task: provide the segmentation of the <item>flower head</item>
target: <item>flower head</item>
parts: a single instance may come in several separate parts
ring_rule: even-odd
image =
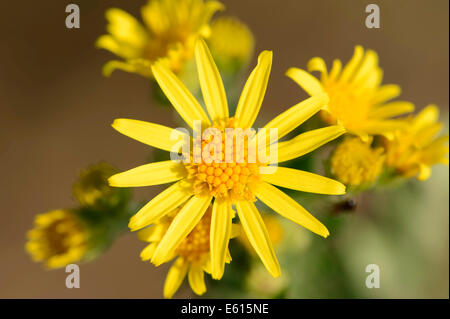
[[[399,95],[401,91],[398,85],[389,84],[381,85],[383,73],[382,69],[378,66],[378,58],[376,53],[370,49],[366,51],[360,46],[356,46],[353,57],[342,70],[341,60],[335,59],[329,74],[324,60],[317,56],[309,61],[307,67],[309,72],[318,71],[322,74],[319,80],[306,71],[296,68],[290,68],[286,74],[305,90],[309,95],[316,95],[324,92],[328,93],[330,100],[327,106],[321,114],[323,119],[330,124],[341,124],[351,133],[358,135],[367,141],[368,135],[387,134],[396,129],[405,125],[402,121],[391,118],[414,110],[413,103],[401,101],[387,102]]]
[[[210,237],[211,229],[211,224],[212,208],[210,205],[201,219],[195,226],[191,232],[179,243],[173,254],[168,257],[166,261],[178,257],[170,269],[165,282],[164,293],[164,298],[171,298],[182,283],[187,274],[189,283],[192,289],[197,295],[201,295],[206,291],[206,287],[204,279],[204,272],[211,273]],[[176,209],[156,222],[154,226],[148,227],[138,232],[138,237],[142,240],[150,243],[141,253],[142,260],[146,261],[151,259],[159,243],[173,222],[176,215],[180,210]],[[237,234],[238,230],[236,227],[230,234],[230,238]],[[229,262],[231,258],[227,249],[225,262]]]
[[[91,165],[81,171],[78,178],[73,187],[73,193],[76,200],[84,206],[105,206],[114,207],[118,205],[123,201],[127,199],[128,195],[126,192],[118,192],[119,189],[111,188],[108,183],[108,178],[118,171],[110,164],[103,162],[97,164]]]
[[[123,61],[114,60],[107,63],[103,70],[105,75],[110,75],[113,70],[117,69],[140,74],[151,78],[150,64],[163,58],[168,68],[177,73],[182,70],[187,60],[192,57],[195,39],[199,36],[208,37],[210,33],[209,21],[216,11],[223,9],[223,5],[219,2],[214,0],[149,0],[147,4],[143,6],[141,12],[144,26],[139,23],[136,18],[121,9],[113,8],[106,11],[106,17],[109,23],[107,27],[109,34],[100,36],[95,44],[99,47],[108,50],[125,60]]]
[[[37,215],[35,219],[35,228],[29,231],[27,235],[28,241],[25,247],[27,252],[31,255],[33,260],[37,262],[44,262],[46,267],[51,268],[56,268],[63,267],[71,263],[80,261],[84,256],[88,248],[88,233],[84,224],[71,210],[55,210],[43,214]]]
[[[211,35],[208,39],[208,45],[220,69],[232,73],[237,71],[247,64],[252,56],[254,48],[254,38],[252,33],[248,27],[244,23],[233,17],[227,16],[223,17],[220,17],[214,20],[211,25]]]
[[[450,150],[446,144],[449,138],[448,134],[440,137],[437,137],[442,128],[442,123],[438,122],[439,110],[435,105],[430,105],[425,108],[415,117],[409,118],[407,127],[401,130],[396,131],[392,140],[385,139],[386,155],[387,153],[386,164],[389,167],[394,168],[396,172],[406,177],[411,177],[417,175],[418,180],[426,180],[431,174],[431,166],[440,163],[448,165],[448,159],[446,156]]]
[[[336,181],[304,171],[280,167],[275,170],[261,170],[266,164],[250,161],[248,143],[260,138],[259,132],[255,135],[250,133],[232,158],[222,162],[223,154],[219,147],[210,149],[211,144],[201,143],[188,158],[197,159],[194,165],[180,161],[165,161],[147,164],[113,176],[109,180],[111,186],[121,187],[146,186],[176,182],[154,198],[130,219],[130,230],[138,230],[156,222],[172,210],[183,205],[152,255],[152,262],[159,265],[175,252],[178,246],[201,220],[213,200],[210,245],[212,277],[218,279],[222,277],[233,216],[232,205],[235,205],[243,230],[268,271],[275,277],[280,275],[280,268],[265,225],[254,203],[256,197],[281,215],[324,237],[329,235],[327,228],[290,197],[273,185],[304,191],[323,194],[345,194],[345,186]],[[250,75],[244,87],[234,116],[230,117],[224,87],[218,70],[204,41],[200,39],[196,44],[195,55],[200,85],[207,113],[179,79],[162,63],[156,63],[151,67],[156,80],[176,110],[189,126],[194,127],[195,122],[200,122],[202,127],[212,129],[219,141],[215,145],[219,146],[223,137],[227,135],[226,127],[232,126],[243,131],[252,127],[261,106],[268,82],[272,61],[272,53],[266,50],[260,54],[257,65]],[[123,134],[149,145],[173,152],[175,138],[199,144],[185,133],[152,123],[125,119],[114,120],[113,127]],[[337,125],[307,132],[287,141],[278,144],[278,158],[270,163],[275,164],[295,158],[307,153],[343,134],[345,130]],[[264,129],[276,128],[280,139],[320,110],[329,100],[323,93],[299,103],[281,114],[266,125]],[[261,150],[270,151],[270,145],[262,142]],[[214,163],[210,162],[208,154],[214,153]],[[195,151],[201,151],[198,159]]]
[[[382,171],[385,158],[383,147],[371,148],[371,141],[366,142],[357,137],[349,137],[337,146],[331,158],[331,172],[338,180],[347,185],[357,186],[366,185],[375,181]]]

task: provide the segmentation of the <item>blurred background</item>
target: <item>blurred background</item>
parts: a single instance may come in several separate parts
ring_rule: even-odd
[[[147,80],[137,75],[117,71],[108,79],[102,76],[100,67],[114,55],[94,47],[95,38],[105,33],[104,11],[110,7],[119,7],[137,16],[144,1],[125,1],[76,0],[81,12],[81,29],[65,29],[66,1],[2,1],[0,5],[2,48],[0,52],[0,156],[2,167],[1,190],[0,263],[0,298],[162,298],[162,285],[169,266],[156,267],[140,261],[139,254],[144,245],[131,233],[124,235],[97,261],[81,266],[81,289],[66,289],[64,269],[49,271],[31,261],[24,249],[26,231],[31,228],[34,215],[53,209],[74,206],[71,186],[81,168],[101,160],[108,161],[123,170],[142,164],[151,149],[115,132],[110,125],[115,118],[122,117],[175,125],[174,117],[151,99],[151,86]],[[449,78],[449,1],[399,0],[393,1],[271,0],[225,0],[226,14],[237,16],[250,27],[256,37],[256,52],[266,49],[274,50],[274,62],[268,89],[258,121],[262,124],[307,96],[283,73],[291,66],[304,67],[311,56],[322,56],[329,66],[333,58],[349,60],[357,43],[378,52],[386,83],[399,83],[403,89],[401,99],[414,102],[419,110],[430,102],[439,105],[448,132]],[[389,298],[448,298],[449,294],[449,174],[448,167],[436,166],[429,180],[423,183],[412,181],[400,190],[387,190],[367,195],[355,211],[345,216],[345,224],[329,240],[333,243],[321,252],[320,237],[309,235],[299,227],[292,227],[298,246],[297,254],[285,257],[286,270],[279,282],[294,278],[300,283],[287,297],[310,298],[330,297]],[[377,263],[381,270],[381,288],[368,290],[364,285],[366,264]],[[365,28],[365,8],[370,2],[380,5],[381,29]],[[319,248],[320,253],[339,258],[340,265],[332,269],[314,263]],[[162,189],[156,186],[135,190],[135,199],[149,199]],[[177,297],[191,296],[190,288],[183,286]],[[327,212],[313,211],[319,218]],[[266,280],[256,275],[256,283]]]

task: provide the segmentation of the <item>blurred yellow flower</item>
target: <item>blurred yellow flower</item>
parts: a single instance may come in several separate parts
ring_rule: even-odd
[[[331,156],[331,172],[338,180],[347,185],[358,186],[371,183],[375,181],[382,171],[385,158],[383,147],[371,148],[371,140],[366,142],[357,137],[349,137],[339,144]]]
[[[152,257],[152,262],[157,265],[165,261],[201,219],[213,199],[211,238],[212,275],[216,280],[222,277],[233,215],[232,204],[235,204],[240,221],[249,240],[269,272],[275,277],[280,275],[280,267],[263,221],[254,203],[255,196],[279,214],[324,237],[329,235],[328,229],[295,201],[272,184],[297,190],[323,194],[345,194],[345,186],[338,182],[309,172],[288,168],[278,167],[274,174],[260,174],[261,163],[248,162],[248,136],[246,148],[228,163],[208,162],[202,157],[199,163],[185,163],[171,160],[147,164],[113,176],[109,180],[111,186],[122,187],[138,187],[177,182],[155,197],[130,219],[129,227],[134,231],[152,224],[177,207],[185,203],[161,240]],[[195,51],[199,80],[208,116],[199,103],[176,76],[164,64],[156,63],[152,66],[153,73],[162,90],[180,115],[192,128],[197,120],[205,127],[216,127],[224,141],[224,128],[250,128],[254,123],[264,98],[272,63],[272,53],[266,50],[260,54],[257,65],[247,80],[238,103],[235,116],[230,119],[227,99],[221,78],[210,52],[204,41],[200,39],[196,45]],[[120,119],[114,121],[113,127],[123,134],[154,147],[171,151],[175,143],[173,139],[174,130],[164,126],[136,120]],[[342,126],[332,126],[304,133],[290,140],[278,144],[278,162],[286,161],[308,153],[344,133]],[[274,128],[278,129],[278,138],[282,138],[321,109],[328,101],[327,95],[323,94],[308,99],[292,107],[267,124],[266,129]],[[179,138],[190,140],[186,133],[175,131]],[[201,153],[209,146],[201,142]],[[269,145],[265,145],[264,149],[269,150]]]
[[[408,119],[408,125],[405,129],[395,132],[393,140],[385,140],[385,146],[387,155],[386,162],[387,167],[395,168],[396,172],[406,177],[412,177],[416,175],[419,180],[426,180],[431,174],[431,166],[439,163],[448,165],[448,158],[445,158],[449,151],[449,147],[444,143],[448,142],[449,134],[439,137],[437,137],[442,128],[442,123],[438,122],[439,114],[439,109],[434,105],[429,105],[416,116]]]
[[[73,192],[75,199],[85,206],[93,206],[101,204],[107,204],[111,206],[117,205],[122,200],[125,195],[118,192],[116,188],[111,188],[108,183],[108,178],[117,172],[117,170],[109,164],[104,162],[102,162],[97,164],[91,165],[81,171],[78,178],[73,187]]]
[[[158,59],[163,59],[169,69],[177,73],[181,71],[186,61],[192,57],[195,40],[199,36],[207,38],[210,34],[209,22],[214,13],[224,8],[220,2],[213,0],[149,0],[147,4],[142,7],[141,13],[145,26],[141,25],[136,18],[121,9],[113,8],[106,11],[106,17],[109,23],[107,27],[109,34],[100,36],[96,42],[96,46],[110,51],[125,61],[113,60],[104,65],[103,72],[107,77],[116,69],[121,69],[128,72],[137,73],[147,77],[152,77],[150,65]]]
[[[247,64],[252,56],[254,48],[254,38],[252,33],[248,27],[244,23],[233,17],[227,16],[223,17],[220,17],[214,20],[211,25],[211,35],[208,41],[208,45],[220,69],[222,65],[222,70],[234,72],[242,68],[242,66]]]
[[[349,132],[367,140],[369,135],[386,134],[405,125],[402,121],[391,118],[414,110],[414,105],[409,102],[401,101],[387,102],[400,95],[401,91],[399,85],[389,84],[381,85],[383,75],[383,71],[378,65],[378,56],[373,50],[367,50],[364,54],[364,49],[360,46],[356,46],[353,56],[341,71],[342,65],[339,59],[334,60],[331,70],[328,74],[326,65],[322,58],[316,57],[311,59],[308,63],[307,68],[309,72],[318,71],[322,74],[319,80],[306,71],[296,68],[290,68],[286,74],[305,90],[310,95],[320,94],[324,92],[328,93],[330,100],[327,106],[321,114],[326,123],[343,125]]]
[[[44,262],[45,266],[49,268],[60,268],[72,263],[80,261],[86,253],[88,247],[87,242],[88,233],[84,224],[74,213],[69,210],[56,210],[35,216],[35,227],[27,233],[28,241],[25,248],[35,262]]]
[[[204,272],[211,273],[210,238],[210,232],[212,207],[210,205],[201,219],[190,233],[180,243],[176,248],[172,255],[168,256],[166,262],[176,257],[178,257],[170,269],[165,282],[164,293],[164,298],[171,298],[178,289],[182,283],[187,274],[189,283],[192,289],[197,295],[201,295],[206,292],[206,288],[204,278]],[[147,261],[151,259],[159,243],[170,226],[174,222],[174,218],[180,210],[176,209],[156,222],[154,226],[148,227],[138,232],[138,238],[144,241],[150,243],[141,253],[142,260]],[[234,237],[238,233],[238,228],[233,228],[230,237]],[[227,249],[225,260],[227,263],[232,260]]]

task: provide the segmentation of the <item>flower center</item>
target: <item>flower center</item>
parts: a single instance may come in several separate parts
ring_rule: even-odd
[[[187,237],[183,240],[177,248],[176,252],[179,256],[183,257],[189,261],[197,261],[210,251],[210,235],[211,213],[211,208],[208,208],[205,214],[200,221]]]
[[[370,110],[370,98],[371,94],[366,90],[354,85],[348,83],[334,82],[329,82],[325,84],[325,89],[328,94],[330,99],[329,104],[330,114],[322,112],[322,118],[330,124],[335,124],[338,119],[347,129],[356,130],[358,129],[367,122],[368,114]]]
[[[256,146],[249,151],[249,136],[242,130],[226,130],[235,128],[235,118],[231,118],[219,122],[215,122],[213,126],[219,134],[206,140],[201,139],[201,151],[197,161],[192,161],[196,157],[191,154],[191,162],[186,167],[189,175],[188,179],[192,180],[195,194],[207,192],[214,197],[224,199],[228,199],[234,202],[241,200],[256,201],[252,189],[255,183],[260,180],[260,176],[259,169],[261,165],[253,155],[256,151]]]

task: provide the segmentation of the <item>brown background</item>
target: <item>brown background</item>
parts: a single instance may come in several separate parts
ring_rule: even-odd
[[[105,32],[104,12],[108,7],[117,6],[136,14],[143,1],[118,1],[78,0],[81,10],[81,29],[65,29],[65,7],[70,1],[2,1],[0,5],[1,18],[0,83],[0,156],[1,160],[0,197],[1,222],[0,231],[0,297],[113,298],[137,298],[162,297],[162,286],[167,267],[156,268],[140,261],[138,255],[142,246],[132,234],[124,236],[97,262],[82,266],[81,289],[65,289],[65,270],[44,271],[41,265],[32,263],[24,251],[24,234],[31,227],[33,215],[55,208],[69,207],[74,204],[70,194],[71,185],[79,169],[97,160],[106,160],[123,169],[137,166],[148,153],[148,148],[114,132],[109,125],[115,117],[126,117],[174,125],[171,115],[158,111],[158,106],[149,102],[149,83],[139,76],[118,72],[108,79],[101,76],[102,63],[113,57],[110,53],[93,48],[96,37]],[[380,54],[380,63],[385,71],[385,82],[402,84],[403,99],[411,100],[420,108],[431,102],[438,104],[447,118],[449,74],[448,11],[449,2],[445,0],[422,1],[404,0],[387,1],[325,0],[304,1],[296,0],[228,0],[226,14],[236,15],[250,26],[257,40],[257,51],[269,49],[274,51],[274,66],[260,121],[264,122],[305,96],[295,84],[282,74],[290,66],[304,67],[310,56],[323,56],[329,65],[334,57],[349,60],[355,43],[374,49]],[[364,7],[370,3],[379,3],[381,10],[381,29],[366,29]],[[155,187],[138,190],[137,198],[150,198],[159,190]]]

